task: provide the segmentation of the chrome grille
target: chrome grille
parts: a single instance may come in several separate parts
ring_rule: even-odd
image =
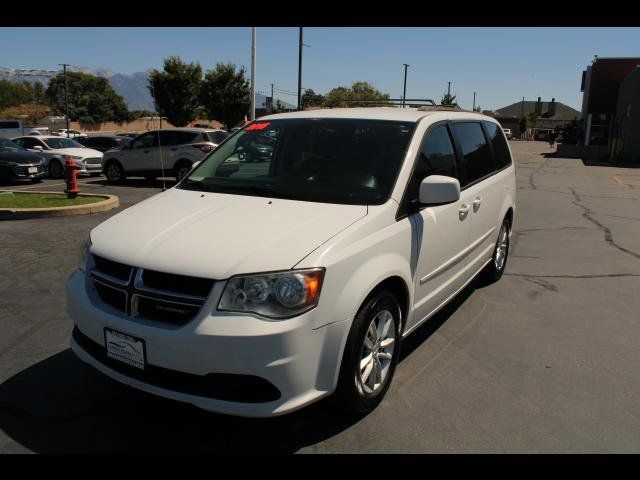
[[[98,306],[108,311],[115,309],[126,316],[150,320],[173,326],[180,326],[189,322],[198,314],[205,302],[215,280],[166,273],[134,267],[93,255],[93,267],[90,272],[90,277],[99,298]]]
[[[34,165],[36,164],[32,165],[19,165],[13,168],[14,173],[17,175],[21,176],[25,176],[30,175],[28,171],[28,168],[36,167],[37,169],[37,173],[41,173],[44,171],[44,167],[40,164]]]
[[[92,165],[101,165],[102,163],[102,158],[98,157],[94,157],[90,158],[87,158],[82,161],[86,164],[85,165],[89,164]]]

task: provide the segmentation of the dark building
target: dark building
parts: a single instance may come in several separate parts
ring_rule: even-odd
[[[581,117],[584,123],[584,135],[582,141],[583,146],[608,146],[611,155],[619,147],[613,144],[612,140],[621,134],[619,121],[621,117],[619,98],[623,82],[640,64],[640,57],[600,58],[596,56],[591,64],[582,74],[581,90],[583,94],[583,100]],[[624,97],[629,101],[633,92],[627,92]],[[638,84],[636,79],[635,87],[637,90]],[[629,89],[632,90],[633,86],[628,84]]]
[[[560,102],[556,102],[554,98],[547,102],[542,101],[541,97],[538,97],[537,101],[520,101],[492,112],[492,115],[498,120],[502,127],[511,129],[513,135],[517,138],[521,137],[524,132],[520,132],[520,119],[524,116],[535,114],[536,119],[529,133],[536,139],[545,139],[548,132],[565,126],[580,117],[580,112]]]
[[[620,159],[624,161],[640,162],[640,66],[636,66],[621,83],[618,93],[616,112],[613,123],[611,146],[611,157]]]

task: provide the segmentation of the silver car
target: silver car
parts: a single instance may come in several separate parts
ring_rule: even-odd
[[[124,181],[128,177],[144,177],[150,181],[159,177],[173,176],[179,181],[190,171],[193,165],[213,150],[229,136],[229,132],[219,129],[189,128],[167,128],[169,129],[154,130],[146,132],[133,139],[121,148],[108,151],[104,153],[103,171],[109,182],[116,183]]]

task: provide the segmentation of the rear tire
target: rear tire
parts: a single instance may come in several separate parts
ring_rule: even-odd
[[[397,298],[387,290],[381,290],[366,300],[356,315],[352,324],[342,360],[337,388],[332,400],[335,406],[346,413],[360,415],[369,413],[377,407],[385,395],[392,381],[400,351],[401,331],[401,310]]]
[[[510,241],[509,237],[510,229],[509,221],[505,218],[502,223],[498,237],[490,263],[485,268],[483,273],[486,280],[491,283],[498,281],[502,276],[506,268],[507,260],[509,251]]]
[[[126,178],[123,167],[119,163],[115,161],[111,161],[105,165],[104,172],[108,182],[116,184],[124,182]]]

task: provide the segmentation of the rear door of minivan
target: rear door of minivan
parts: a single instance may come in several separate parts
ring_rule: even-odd
[[[454,121],[452,126],[461,161],[461,167],[463,178],[461,185],[462,190],[469,197],[471,204],[470,219],[471,237],[468,267],[470,276],[475,274],[492,255],[501,223],[500,214],[505,195],[505,172],[499,175],[494,159],[493,144],[492,140],[498,135],[504,136],[499,126],[489,122],[479,120],[465,121]],[[488,130],[491,130],[492,137],[488,138]]]

